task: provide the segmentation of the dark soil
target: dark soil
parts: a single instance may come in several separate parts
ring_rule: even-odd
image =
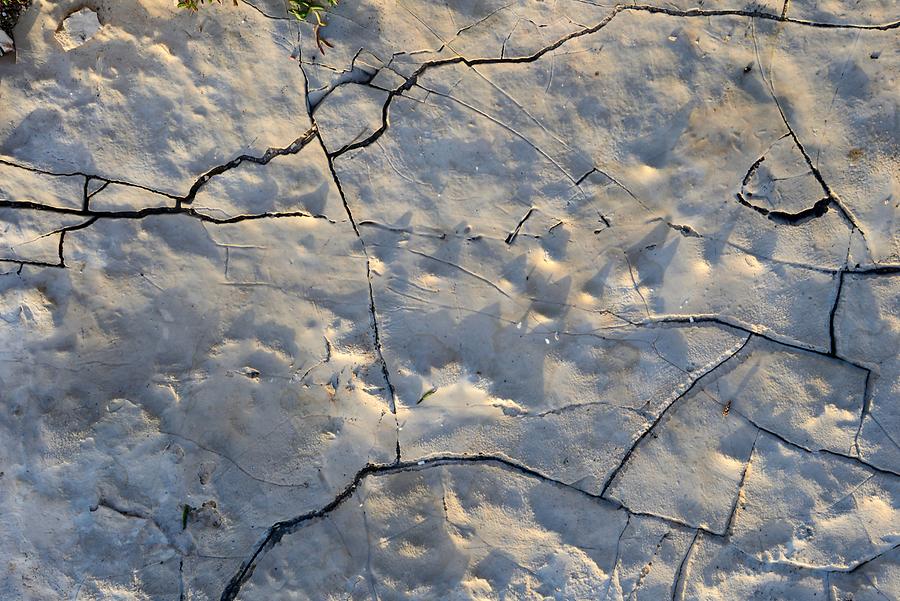
[[[12,31],[21,14],[32,2],[32,0],[0,0],[0,29],[1,29],[12,35]]]

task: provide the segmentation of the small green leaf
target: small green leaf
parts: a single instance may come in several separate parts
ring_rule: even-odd
[[[431,388],[431,389],[425,392],[422,396],[417,402],[416,405],[420,404],[426,399],[437,392],[436,388]]]
[[[188,518],[191,512],[194,508],[187,504],[183,504],[182,521],[182,529],[185,530],[187,526]]]

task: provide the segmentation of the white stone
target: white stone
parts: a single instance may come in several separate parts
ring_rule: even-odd
[[[72,50],[80,46],[93,37],[100,31],[101,27],[97,14],[89,8],[85,7],[67,16],[61,24],[56,34],[56,38],[62,47],[67,51]]]
[[[11,37],[4,31],[0,30],[0,56],[2,56],[9,53],[13,53],[15,50],[15,46],[13,41]]]

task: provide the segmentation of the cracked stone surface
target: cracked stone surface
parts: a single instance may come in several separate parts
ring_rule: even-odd
[[[290,19],[279,0],[249,0],[182,12],[163,0],[36,2],[17,16],[14,53],[0,63],[0,599],[148,601],[400,599],[672,601],[750,599],[862,601],[900,598],[900,200],[900,8],[890,0],[679,0],[655,3],[497,0],[342,0],[320,33],[334,46],[320,54],[311,25]],[[60,38],[92,15],[90,35]]]

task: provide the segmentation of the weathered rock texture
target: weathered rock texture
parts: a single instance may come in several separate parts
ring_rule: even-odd
[[[65,20],[83,5],[68,0],[36,3],[16,25],[17,60],[0,63],[0,599],[245,600],[430,599],[693,600],[900,598],[900,124],[900,14],[894,1],[679,0],[646,5],[555,1],[346,0],[329,15],[324,35],[335,47],[320,55],[311,26],[289,19],[280,0],[257,0],[180,12],[167,0],[97,0],[89,5],[100,27],[74,44]]]

